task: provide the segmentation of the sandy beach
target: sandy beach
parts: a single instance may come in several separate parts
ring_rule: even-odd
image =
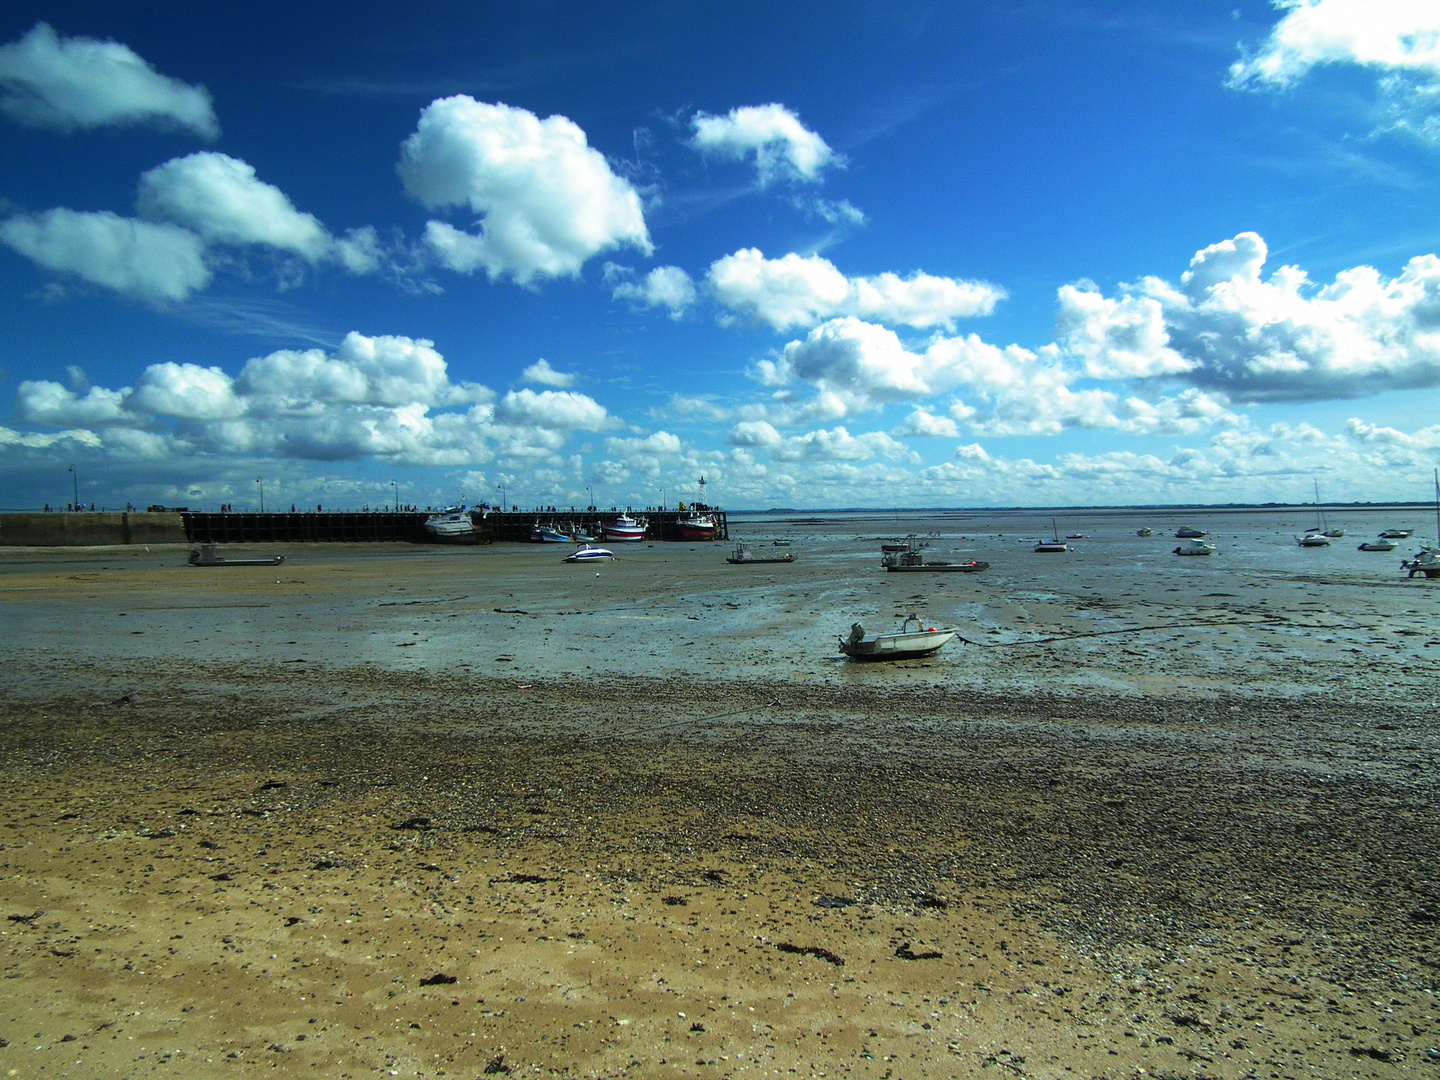
[[[0,551],[0,630],[9,656],[3,712],[4,832],[0,834],[0,1070],[15,1076],[233,1076],[252,1066],[292,1076],[666,1076],[1401,1077],[1439,1072],[1440,804],[1434,663],[1440,656],[1440,586],[1397,574],[1398,557],[1290,550],[1283,512],[1215,517],[1216,557],[1175,560],[1165,535],[1141,540],[1121,515],[1059,525],[1088,535],[1065,557],[1034,556],[1023,542],[1049,520],[906,522],[941,552],[991,561],[983,575],[885,575],[872,537],[898,531],[890,521],[732,521],[732,533],[793,539],[794,565],[731,568],[723,544],[638,545],[603,567],[565,566],[554,547],[295,546],[283,567],[204,570],[184,565],[184,548]],[[912,611],[965,637],[930,660],[863,666],[839,658],[834,639],[854,621],[885,630]]]

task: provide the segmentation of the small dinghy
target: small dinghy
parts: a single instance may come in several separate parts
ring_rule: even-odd
[[[586,544],[580,549],[565,557],[563,561],[567,563],[583,563],[613,560],[615,555],[610,550]]]
[[[274,566],[282,564],[287,556],[283,554],[277,556],[260,558],[228,558],[217,554],[217,544],[203,544],[197,549],[192,549],[189,554],[189,563],[193,566],[209,567],[214,566]]]
[[[862,661],[897,660],[929,656],[958,636],[958,631],[952,628],[928,628],[913,614],[903,622],[901,631],[879,634],[867,639],[862,624],[853,623],[849,637],[839,638],[839,651],[852,659]],[[912,623],[916,629],[910,629]]]

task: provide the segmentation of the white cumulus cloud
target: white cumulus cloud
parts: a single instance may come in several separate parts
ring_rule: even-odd
[[[569,391],[535,391],[524,389],[509,392],[497,403],[496,414],[500,422],[529,425],[549,429],[574,429],[599,430],[608,424],[610,418],[604,407],[586,395]]]
[[[1261,83],[1283,86],[1294,82],[1317,65],[1343,63],[1420,72],[1431,77],[1440,76],[1440,6],[1428,0],[1280,0],[1274,6],[1287,12],[1258,52],[1235,63],[1229,71],[1233,85]]]
[[[817,183],[825,167],[843,164],[843,159],[832,150],[820,135],[805,127],[794,112],[780,104],[772,103],[760,106],[737,107],[723,117],[700,113],[694,118],[692,144],[702,152],[735,159],[745,159],[753,154],[760,184],[765,187],[778,179]]]
[[[1201,388],[1248,400],[1345,398],[1402,388],[1440,385],[1440,259],[1433,255],[1415,256],[1393,278],[1365,265],[1343,270],[1329,284],[1312,284],[1303,269],[1284,265],[1263,276],[1268,250],[1262,237],[1248,231],[1197,252],[1177,286],[1152,276],[1122,290],[1121,298],[1109,301],[1093,290],[1061,289],[1061,345],[1083,359],[1091,372],[1098,375],[1174,375]]]
[[[313,262],[330,255],[334,242],[316,216],[298,211],[281,189],[257,179],[255,169],[247,163],[219,152],[200,152],[166,162],[142,174],[136,206],[143,217],[182,224],[210,242],[234,244],[262,244],[298,254]]]
[[[541,358],[522,371],[522,380],[526,382],[563,389],[573,385],[575,378],[574,374],[561,372],[554,369],[545,358]]]
[[[423,110],[416,131],[404,142],[399,171],[407,193],[428,209],[465,208],[480,216],[478,233],[465,232],[437,219],[427,223],[426,243],[439,263],[464,274],[483,268],[492,279],[507,275],[525,285],[538,278],[577,274],[584,262],[597,253],[627,244],[648,254],[652,249],[639,196],[630,184],[612,171],[604,156],[589,146],[583,129],[558,114],[542,120],[526,110],[501,104],[484,104],[464,95],[437,100]]]
[[[206,263],[204,242],[194,233],[174,225],[126,218],[107,211],[85,213],[58,207],[47,211],[13,217],[0,223],[0,241],[49,270],[71,274],[130,296],[154,302],[180,301],[209,284],[211,272]]]
[[[20,40],[0,47],[0,109],[25,124],[62,130],[141,124],[188,130],[206,139],[214,139],[220,131],[208,91],[160,74],[125,44],[82,37],[61,39],[49,25],[40,22]]]
[[[917,272],[904,279],[890,272],[871,277],[846,277],[827,258],[790,253],[778,259],[767,259],[759,249],[747,248],[717,260],[711,265],[706,279],[711,292],[721,304],[780,330],[798,326],[810,326],[837,315],[852,315],[885,323],[922,328],[938,326],[952,327],[956,319],[991,314],[996,303],[1006,295],[1002,288],[983,282],[940,277]]]
[[[915,408],[891,434],[896,436],[925,437],[959,437],[959,429],[955,421],[948,417],[935,415],[923,408]]]
[[[633,301],[651,307],[666,307],[672,318],[679,319],[696,300],[696,288],[690,276],[681,268],[673,266],[663,266],[652,269],[640,282],[623,281],[616,285],[613,292],[615,298]]]

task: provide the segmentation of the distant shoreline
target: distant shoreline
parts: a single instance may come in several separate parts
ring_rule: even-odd
[[[760,510],[750,509],[728,509],[731,516],[767,516],[781,514],[874,514],[1039,513],[1113,512],[1124,511],[1191,512],[1236,512],[1278,510],[1314,510],[1316,503],[1269,502],[1265,503],[1084,505],[1078,506],[988,506],[966,507],[877,507],[799,508],[779,507]],[[1418,509],[1433,510],[1434,501],[1390,502],[1373,502],[1324,503],[1322,507],[1328,511],[1391,509],[1402,510]]]

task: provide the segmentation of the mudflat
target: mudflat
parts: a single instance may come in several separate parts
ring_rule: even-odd
[[[1010,538],[967,542],[996,572],[937,582],[879,572],[876,546],[830,532],[804,537],[793,565],[729,568],[721,545],[647,545],[601,568],[562,566],[558,549],[303,548],[282,567],[209,570],[184,566],[184,549],[17,551],[0,554],[0,625],[8,660],[0,748],[7,798],[0,812],[0,1069],[17,1076],[222,1076],[252,1065],[285,1075],[516,1076],[1412,1076],[1440,1069],[1437,739],[1434,678],[1440,591],[1362,566],[1288,567],[1236,558],[1181,568],[1101,539],[1066,565],[1024,559]],[[853,620],[881,630],[912,611],[966,636],[931,659],[888,666],[845,663],[834,644]]]

